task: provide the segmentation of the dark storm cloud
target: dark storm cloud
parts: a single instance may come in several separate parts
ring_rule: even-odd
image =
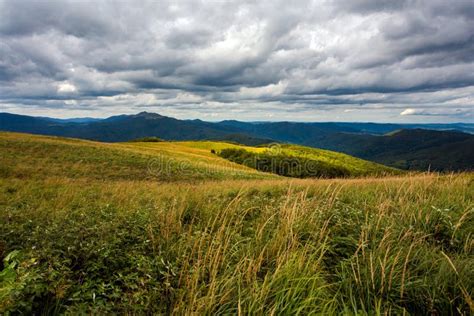
[[[318,112],[351,113],[348,118],[362,120],[383,120],[412,117],[472,118],[474,103],[474,3],[470,1],[411,0],[401,1],[336,0],[283,2],[227,1],[200,3],[193,1],[94,2],[80,1],[21,1],[0,0],[0,107],[17,112],[36,106],[36,112],[62,109],[61,115],[69,116],[67,111],[94,111],[98,113],[131,112],[147,107],[179,116],[198,117],[203,113],[224,117],[238,113],[243,118],[262,119],[252,115],[305,112],[312,118],[317,118]]]
[[[416,1],[404,0],[395,0],[397,1],[389,0],[352,0],[350,1],[338,0],[334,2],[339,9],[345,11],[363,13],[363,14],[383,11],[387,11],[400,10],[403,8],[416,3]]]
[[[59,29],[62,33],[79,37],[99,36],[104,35],[112,30],[112,26],[103,19],[95,18],[101,14],[109,14],[108,10],[104,11],[98,6],[91,7],[91,3],[76,2],[70,3],[58,1],[53,2],[43,1],[3,1],[1,4],[2,18],[0,25],[0,34],[8,36],[25,36],[43,33],[53,30]]]

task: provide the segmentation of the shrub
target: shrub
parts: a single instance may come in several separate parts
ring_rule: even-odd
[[[165,141],[158,137],[153,136],[151,137],[147,137],[139,138],[131,140],[129,141],[132,142],[161,142]]]

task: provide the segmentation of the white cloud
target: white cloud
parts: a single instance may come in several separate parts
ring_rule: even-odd
[[[59,83],[57,86],[57,92],[60,94],[68,94],[77,92],[77,88],[73,84],[66,82],[62,83]]]
[[[412,108],[408,108],[406,109],[399,114],[403,116],[408,115],[413,115],[417,113],[417,110],[416,110]]]
[[[434,107],[428,107],[430,108],[411,109],[413,108],[407,109],[400,113],[401,116],[408,115],[431,116],[454,116],[458,118],[465,118],[470,119],[474,118],[474,107],[458,108],[452,108],[442,109]]]
[[[263,97],[278,96],[284,93],[285,90],[288,85],[286,82],[281,81],[276,84],[270,84],[265,86],[259,87],[241,87],[239,93],[240,97],[247,98],[258,98]]]

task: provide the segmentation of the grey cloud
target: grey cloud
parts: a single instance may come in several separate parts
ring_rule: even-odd
[[[363,13],[370,13],[384,11],[391,11],[400,10],[416,3],[416,1],[406,0],[399,0],[395,1],[391,0],[353,0],[349,1],[339,0],[334,1],[334,2],[338,8],[344,10],[352,12]]]
[[[269,115],[280,111],[340,111],[344,106],[357,109],[356,113],[380,113],[381,121],[413,106],[420,114],[429,105],[444,119],[463,117],[455,109],[463,110],[474,105],[474,2],[461,0],[449,2],[439,0],[373,1],[300,1],[290,4],[283,2],[228,1],[201,3],[194,1],[152,1],[134,2],[20,1],[0,0],[0,104],[21,112],[22,106],[61,109],[65,113],[72,108],[81,108],[97,112],[116,106],[116,111],[148,106],[197,116],[230,107],[246,118],[267,109]],[[193,96],[184,101],[176,97],[179,93]],[[424,98],[409,99],[423,92]]]
[[[47,32],[51,30],[59,29],[66,34],[83,37],[103,35],[112,30],[112,26],[107,20],[99,18],[100,16],[109,15],[111,7],[105,10],[91,2],[34,1],[3,1],[0,5],[0,9],[2,12],[2,19],[0,23],[0,33],[4,35],[15,36],[25,36],[33,34],[39,34]]]

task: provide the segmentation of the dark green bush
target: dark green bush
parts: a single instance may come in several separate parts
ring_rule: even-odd
[[[164,140],[158,137],[151,136],[153,137],[146,137],[134,139],[129,142],[163,142]]]

